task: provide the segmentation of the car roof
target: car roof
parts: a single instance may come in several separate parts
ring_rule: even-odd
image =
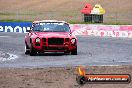
[[[65,23],[69,24],[65,21],[61,21],[55,20],[41,20],[37,21],[33,21],[33,23],[37,23],[44,22],[57,22],[61,23]]]

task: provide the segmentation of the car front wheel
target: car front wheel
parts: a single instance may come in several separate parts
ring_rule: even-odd
[[[77,46],[71,53],[71,55],[77,55]]]
[[[30,54],[30,49],[29,48],[25,43],[25,54]]]
[[[30,56],[35,56],[37,53],[33,47],[31,47],[30,50]]]

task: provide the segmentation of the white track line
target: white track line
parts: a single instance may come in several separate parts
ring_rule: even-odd
[[[0,36],[1,37],[11,37],[9,36]]]
[[[13,54],[8,53],[6,54],[9,54],[9,57],[7,58],[0,57],[0,61],[4,61],[15,60],[17,57],[18,59],[18,56]]]

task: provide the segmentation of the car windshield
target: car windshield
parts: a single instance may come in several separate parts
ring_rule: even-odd
[[[70,28],[68,24],[64,23],[52,22],[45,22],[41,23],[38,23],[34,25],[32,30],[38,32],[70,32]]]

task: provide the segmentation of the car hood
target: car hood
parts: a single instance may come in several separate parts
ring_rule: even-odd
[[[55,37],[60,38],[58,37],[62,38],[66,38],[71,36],[71,33],[67,32],[34,32],[33,35],[37,35],[37,37],[44,37],[48,38],[46,37],[50,38]]]

